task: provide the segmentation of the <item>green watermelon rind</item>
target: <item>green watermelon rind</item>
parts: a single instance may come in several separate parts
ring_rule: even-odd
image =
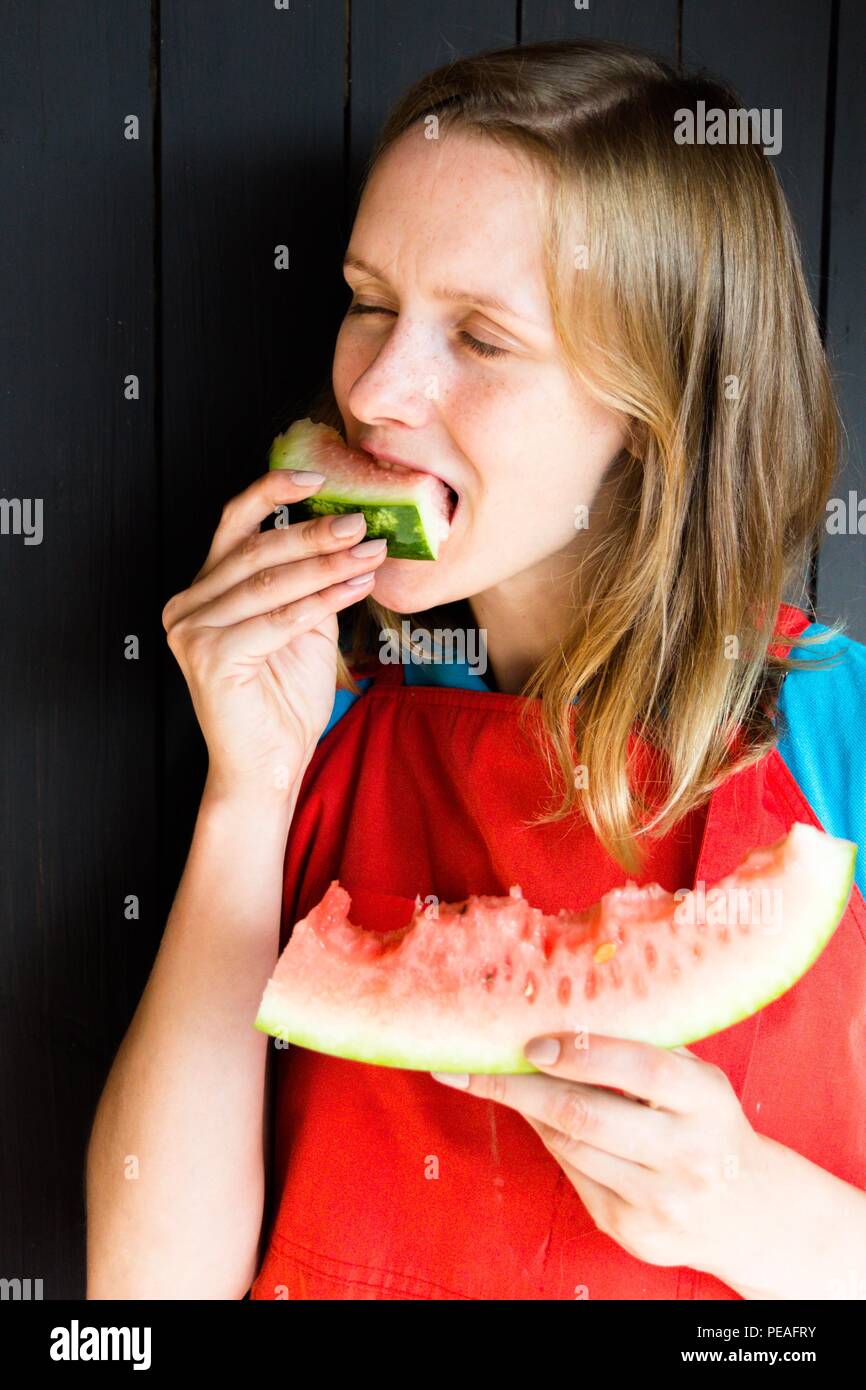
[[[344,489],[339,496],[325,486],[314,496],[302,500],[297,504],[306,515],[313,516],[363,512],[366,520],[365,540],[385,537],[388,542],[387,551],[389,558],[424,559],[433,560],[438,557],[431,548],[417,506],[400,502],[381,501],[374,504],[346,496]]]
[[[791,957],[767,992],[758,991],[736,1012],[716,1013],[710,1018],[696,1010],[696,1023],[691,1029],[671,1031],[662,1018],[656,1030],[644,1030],[636,1037],[625,1023],[616,1036],[671,1049],[701,1040],[742,1021],[780,997],[803,976],[819,957],[839,924],[846,908],[854,879],[857,847],[852,841],[837,840],[835,858],[832,864],[835,881],[825,889],[826,913],[819,928],[809,938],[809,951],[802,950],[806,937],[801,933],[794,934]],[[444,1073],[523,1074],[539,1071],[525,1057],[521,1048],[512,1052],[489,1058],[482,1058],[483,1044],[470,1055],[455,1055],[453,1047],[440,1053],[428,1048],[420,1058],[417,1050],[393,1048],[383,1044],[381,1034],[369,1036],[370,1030],[356,1032],[353,1038],[335,1047],[321,1031],[314,1035],[305,1029],[292,1027],[269,1011],[265,995],[254,1023],[255,1028],[282,1041],[332,1056],[386,1067]],[[575,1019],[573,1031],[582,1031],[581,1020]]]
[[[489,1066],[479,1066],[476,1052],[472,1065],[454,1058],[453,1051],[449,1058],[437,1058],[431,1053],[426,1054],[424,1061],[419,1061],[416,1055],[392,1050],[383,1053],[380,1046],[358,1039],[357,1043],[341,1048],[332,1047],[320,1036],[315,1037],[292,1029],[288,1036],[282,1023],[272,1020],[262,1010],[256,1018],[254,1026],[260,1031],[282,1041],[346,1060],[365,1062],[373,1065],[410,1070],[462,1073],[469,1072],[481,1072],[513,1074],[534,1072],[538,1070],[522,1055],[491,1062]]]

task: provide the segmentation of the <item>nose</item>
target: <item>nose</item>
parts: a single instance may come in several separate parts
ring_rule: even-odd
[[[370,424],[381,418],[398,419],[413,427],[421,427],[430,419],[447,390],[445,375],[447,364],[436,330],[431,326],[398,318],[351,388],[347,404],[354,417]]]

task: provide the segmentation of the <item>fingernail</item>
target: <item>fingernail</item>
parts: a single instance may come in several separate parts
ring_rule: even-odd
[[[375,572],[368,572],[368,573],[351,578],[345,581],[346,584],[350,586],[360,586],[366,584],[371,580],[375,578]]]
[[[382,552],[387,547],[387,538],[373,538],[364,541],[350,548],[347,553],[351,555],[360,557],[376,555]]]
[[[332,534],[339,536],[346,536],[351,534],[359,528],[364,518],[364,513],[356,513],[352,514],[345,514],[335,517],[331,522],[330,527]]]
[[[525,1048],[525,1055],[531,1062],[543,1065],[551,1065],[558,1059],[560,1052],[560,1043],[557,1037],[545,1037],[532,1040]]]
[[[317,485],[325,481],[325,476],[317,472],[306,470],[289,470],[289,477],[296,483],[302,486],[310,486]]]
[[[438,1081],[450,1086],[464,1089],[468,1087],[470,1083],[470,1076],[467,1074],[442,1074],[431,1072],[431,1076]]]

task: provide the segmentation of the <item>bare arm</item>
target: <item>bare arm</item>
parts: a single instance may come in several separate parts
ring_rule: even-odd
[[[146,990],[115,1060],[97,1111],[87,1159],[88,1298],[242,1298],[255,1275],[264,1191],[263,1125],[268,1038],[252,1027],[258,1005],[278,952],[283,859],[287,833],[297,794],[277,809],[218,799],[205,789],[186,865]]]
[[[262,532],[261,519],[321,485],[322,475],[268,472],[226,505],[205,563],[189,587],[169,599],[162,616],[169,646],[182,669],[208,748],[208,776],[186,864],[150,979],[109,1075],[95,1118],[87,1158],[88,1298],[242,1298],[255,1274],[264,1197],[268,1038],[252,1025],[278,950],[284,852],[301,782],[332,708],[335,691],[339,612],[369,593],[386,544],[379,540],[355,553],[365,517],[316,518]]]

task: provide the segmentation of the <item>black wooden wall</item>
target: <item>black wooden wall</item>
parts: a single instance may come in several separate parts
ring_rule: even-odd
[[[866,10],[858,0],[591,0],[583,10],[568,0],[116,0],[3,0],[0,10],[3,208],[0,497],[43,500],[43,541],[29,546],[11,525],[0,537],[2,624],[0,779],[2,1078],[0,1277],[42,1279],[46,1299],[83,1292],[83,1154],[96,1101],[153,959],[183,863],[204,774],[204,746],[160,623],[161,606],[199,569],[224,501],[262,471],[271,436],[300,412],[323,375],[346,298],[339,269],[357,177],[378,124],[401,86],[451,56],[514,43],[592,34],[642,44],[675,61],[704,65],[733,81],[748,105],[783,108],[784,145],[778,163],[799,224],[810,283],[832,354],[851,440],[838,491],[866,497],[863,451],[864,128],[859,77],[866,59]],[[864,537],[828,537],[817,569],[819,617],[847,616],[853,635],[866,641]],[[290,246],[290,270],[274,269],[274,247]]]

